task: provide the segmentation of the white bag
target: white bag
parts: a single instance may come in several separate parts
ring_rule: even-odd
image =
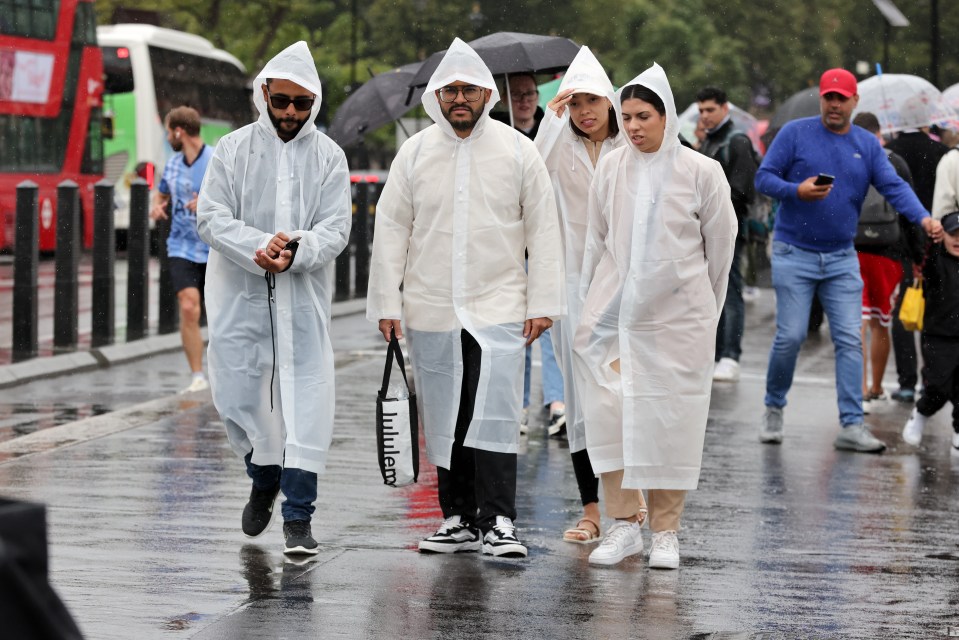
[[[382,388],[378,391],[376,423],[378,460],[384,483],[390,486],[399,487],[417,482],[419,467],[418,418],[415,395],[410,391],[405,369],[403,355],[395,334],[391,334],[391,339],[388,348]],[[394,394],[401,397],[387,397],[394,356],[403,376],[405,393]]]

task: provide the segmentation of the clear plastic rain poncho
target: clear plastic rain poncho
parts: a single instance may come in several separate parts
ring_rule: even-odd
[[[252,450],[255,465],[280,465],[322,473],[332,435],[335,396],[333,352],[329,336],[334,260],[347,244],[351,222],[350,183],[344,152],[312,124],[320,108],[321,86],[307,43],[300,41],[284,50],[269,62],[254,80],[254,102],[261,115],[258,120],[220,139],[199,196],[197,213],[199,234],[212,248],[206,274],[205,296],[209,322],[209,371],[214,403],[223,420],[233,449],[240,457]],[[267,78],[291,80],[317,95],[309,119],[293,140],[285,143],[278,137],[260,87]],[[301,237],[292,268],[276,276],[271,304],[264,270],[253,262],[255,249],[264,248],[277,231]]]
[[[660,96],[666,108],[665,137],[659,151],[645,154],[631,143],[612,152],[599,165],[593,180],[588,212],[589,224],[582,272],[583,310],[574,341],[575,365],[581,375],[589,457],[596,473],[624,470],[623,488],[662,489],[695,489],[698,482],[709,405],[717,323],[726,292],[737,227],[729,187],[719,163],[680,145],[674,100],[664,71],[656,64],[628,84],[642,84]],[[614,105],[621,114],[619,90]]]
[[[573,333],[579,321],[582,302],[579,296],[582,263],[587,231],[587,208],[594,167],[581,137],[570,129],[570,112],[568,106],[560,117],[548,107],[534,142],[545,161],[553,186],[562,229],[566,276],[567,316],[555,323],[550,331],[554,344],[554,350],[563,373],[569,445],[572,453],[586,448],[585,426],[573,364],[572,347]],[[616,102],[615,91],[602,66],[587,46],[582,46],[562,79],[557,95],[571,88],[577,93],[586,93],[607,98],[611,104]],[[599,153],[600,160],[614,149],[626,143],[621,133],[603,141]]]
[[[558,219],[548,173],[533,143],[508,126],[487,117],[499,97],[490,70],[467,44],[456,38],[431,78],[421,101],[435,124],[405,141],[395,158],[377,208],[367,311],[369,320],[402,319],[408,343],[429,460],[440,467],[449,468],[462,380],[461,329],[467,330],[482,348],[481,371],[473,417],[464,444],[469,447],[514,454],[518,447],[525,351],[524,322],[530,318],[559,316],[565,312],[561,243]],[[492,96],[470,136],[461,140],[442,113],[435,90],[458,80],[492,90]],[[524,269],[524,250],[529,249],[529,274]]]

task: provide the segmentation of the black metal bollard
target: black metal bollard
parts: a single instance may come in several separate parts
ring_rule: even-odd
[[[355,269],[354,297],[366,297],[368,285],[370,254],[370,235],[369,231],[370,219],[369,211],[370,205],[370,193],[372,186],[369,182],[362,181],[357,184],[356,199],[356,213],[353,219],[353,229]]]
[[[128,235],[127,327],[126,332],[127,341],[137,340],[146,336],[148,328],[148,313],[149,283],[148,279],[149,259],[149,187],[144,179],[138,178],[131,182],[130,197],[130,217]]]
[[[101,180],[95,184],[94,195],[93,262],[92,291],[92,329],[91,346],[98,347],[113,344],[115,339],[115,258],[116,246],[114,216],[114,187],[108,180]]]
[[[38,185],[31,181],[23,181],[17,187],[17,199],[14,272],[13,309],[13,334],[12,355],[13,361],[21,361],[35,357],[38,352],[38,287],[39,233],[38,198]]]
[[[167,251],[167,240],[173,220],[169,217],[165,220],[156,220],[156,231],[158,238],[158,246],[157,251],[160,270],[159,277],[159,290],[158,294],[159,314],[158,333],[163,335],[178,331],[179,308],[169,269],[169,259]],[[172,211],[167,207],[168,216],[172,216]]]
[[[54,319],[54,350],[59,351],[71,351],[76,349],[78,338],[78,313],[80,238],[79,203],[79,188],[76,182],[65,180],[57,186],[57,202]]]

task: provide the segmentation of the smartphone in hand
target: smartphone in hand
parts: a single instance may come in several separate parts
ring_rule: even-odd
[[[835,176],[823,173],[819,173],[813,185],[820,186],[825,186],[833,184],[835,180]]]

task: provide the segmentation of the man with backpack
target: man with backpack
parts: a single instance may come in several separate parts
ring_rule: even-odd
[[[705,131],[705,136],[698,149],[701,153],[718,161],[722,167],[730,186],[731,197],[738,221],[738,230],[726,298],[717,329],[714,381],[737,382],[740,374],[739,363],[745,316],[745,307],[743,297],[743,277],[741,267],[741,258],[747,238],[749,206],[756,196],[753,182],[759,162],[750,140],[744,133],[736,129],[729,115],[730,108],[725,91],[714,87],[706,87],[698,92],[697,99],[701,124]]]
[[[889,356],[891,343],[890,334],[898,288],[902,277],[904,259],[921,261],[921,243],[916,232],[918,228],[899,215],[876,189],[870,186],[861,209],[854,245],[857,251],[863,283],[862,324],[863,358],[863,411],[868,414],[891,397],[882,388],[882,380]],[[868,112],[861,112],[853,119],[853,124],[861,127],[874,134],[883,145],[878,117]],[[898,175],[912,186],[912,177],[908,166],[902,157],[886,148],[885,152]]]

